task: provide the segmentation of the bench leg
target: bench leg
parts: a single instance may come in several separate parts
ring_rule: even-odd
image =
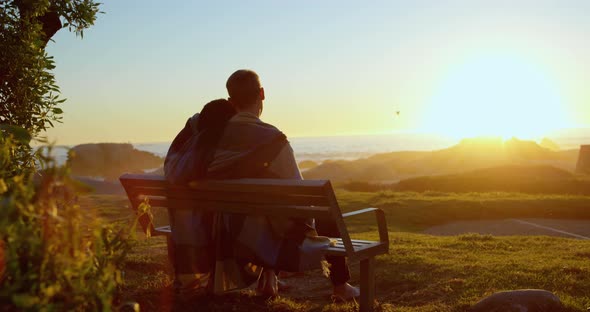
[[[371,257],[366,259],[361,260],[360,265],[360,295],[359,312],[369,312],[373,311],[374,300],[375,296],[375,286],[374,263],[374,259],[375,258]]]

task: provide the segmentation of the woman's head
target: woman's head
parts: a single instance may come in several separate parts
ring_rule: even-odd
[[[197,129],[199,132],[206,129],[211,129],[220,128],[224,127],[227,122],[236,114],[236,111],[229,101],[225,99],[219,99],[210,102],[205,105],[201,111],[199,116],[199,120],[197,124]]]

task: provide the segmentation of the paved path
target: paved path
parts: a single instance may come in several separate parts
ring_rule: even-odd
[[[467,221],[460,221],[432,227],[425,230],[424,234],[441,235],[457,235],[467,233],[475,233],[497,235],[543,235],[564,237],[582,239],[590,239],[590,220],[543,219],[505,219],[503,220]]]

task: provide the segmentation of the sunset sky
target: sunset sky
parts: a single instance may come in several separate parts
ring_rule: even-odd
[[[165,1],[105,0],[95,26],[86,31],[82,40],[62,29],[47,49],[57,62],[56,77],[66,101],[64,123],[47,133],[61,145],[87,142],[170,142],[188,118],[210,100],[226,97],[225,80],[235,69],[248,68],[259,72],[267,97],[262,119],[277,126],[290,137],[388,133],[402,131],[435,133],[459,138],[480,135],[536,137],[555,129],[590,127],[590,38],[590,1],[584,1],[222,1]]]

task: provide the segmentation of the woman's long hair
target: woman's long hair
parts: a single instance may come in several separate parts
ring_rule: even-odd
[[[199,159],[201,160],[196,173],[197,178],[205,178],[207,174],[207,168],[213,159],[214,154],[228,121],[237,113],[235,109],[229,101],[225,99],[217,99],[206,104],[200,112],[197,124],[197,130],[199,137],[196,147],[196,152],[200,155]]]

